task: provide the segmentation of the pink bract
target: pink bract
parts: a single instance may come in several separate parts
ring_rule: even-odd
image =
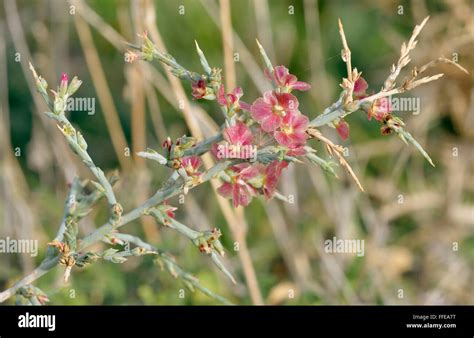
[[[370,121],[373,116],[377,121],[382,122],[385,118],[385,117],[391,113],[392,109],[391,103],[389,98],[385,97],[384,97],[374,101],[368,112],[368,120]]]
[[[288,163],[284,161],[274,161],[265,168],[265,175],[263,189],[264,196],[268,199],[272,198],[277,186],[280,177],[283,169],[287,167]]]
[[[353,94],[359,99],[366,97],[366,91],[368,88],[368,84],[364,78],[363,77],[359,77],[355,83],[354,86]]]
[[[197,171],[201,165],[201,159],[197,156],[187,156],[182,158],[182,166],[186,171],[186,172],[189,176],[193,176],[201,174]]]
[[[297,77],[294,75],[289,73],[289,71],[284,65],[274,66],[273,74],[270,74],[268,70],[265,70],[265,74],[269,79],[274,81],[278,87],[283,89],[288,92],[293,90],[306,91],[312,87],[307,82],[297,81]]]
[[[349,136],[349,132],[350,128],[349,129],[349,124],[343,120],[341,120],[337,123],[336,128],[336,130],[338,134],[342,140],[346,140]]]
[[[290,113],[297,112],[299,103],[295,96],[287,93],[277,93],[272,91],[268,91],[264,93],[263,97],[257,99],[252,105],[250,109],[252,116],[261,126],[264,131],[271,132],[277,129],[280,125],[284,116]]]
[[[247,181],[257,176],[259,173],[258,169],[254,167],[247,163],[241,163],[230,168],[233,172],[231,175],[231,182],[224,182],[217,190],[220,195],[226,198],[231,198],[233,202],[233,207],[238,207],[239,205],[246,206],[250,203],[252,199],[256,194],[256,190],[252,186],[247,183]]]
[[[201,99],[205,97],[206,93],[206,82],[202,79],[201,79],[192,84],[192,95],[194,98],[195,99]]]
[[[231,144],[238,145],[250,145],[252,141],[253,137],[251,132],[249,128],[243,122],[237,121],[235,125],[226,128],[223,133],[224,139]]]
[[[307,137],[306,131],[307,127],[309,121],[308,118],[300,113],[293,113],[293,112],[284,116],[281,123],[279,130],[275,131],[274,136],[278,143],[284,146],[289,147],[293,147],[305,144]]]

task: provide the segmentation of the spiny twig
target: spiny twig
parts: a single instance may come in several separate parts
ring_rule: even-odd
[[[351,167],[344,157],[344,149],[342,146],[334,144],[332,141],[322,135],[319,130],[314,128],[310,128],[306,131],[310,136],[319,140],[323,142],[327,147],[328,152],[332,155],[335,154],[337,157],[340,163],[347,171],[353,179],[361,191],[364,191],[364,189]]]
[[[98,167],[95,164],[87,151],[88,146],[82,134],[74,128],[65,115],[65,111],[68,98],[75,93],[83,82],[74,77],[70,84],[66,78],[61,80],[61,84],[57,92],[53,91],[55,97],[52,101],[47,92],[48,84],[40,75],[39,77],[31,63],[29,65],[34,77],[38,91],[43,97],[50,110],[46,115],[58,122],[58,128],[63,134],[76,155],[78,155],[87,167],[88,167],[99,182],[109,203],[110,213],[109,221],[114,226],[120,219],[123,210],[121,206],[117,201],[113,189],[103,171]]]
[[[398,60],[396,65],[392,65],[391,72],[385,81],[382,91],[387,91],[391,89],[395,86],[395,82],[400,72],[411,60],[409,53],[416,47],[417,43],[416,39],[419,34],[425,25],[429,18],[428,15],[422,22],[421,24],[415,26],[412,35],[407,44],[403,41],[400,52],[400,56]]]

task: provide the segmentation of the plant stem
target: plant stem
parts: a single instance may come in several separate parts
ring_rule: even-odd
[[[142,247],[148,250],[152,251],[156,251],[158,256],[168,264],[172,265],[173,271],[176,273],[175,278],[180,278],[190,283],[201,291],[208,296],[224,304],[229,305],[233,305],[230,301],[223,297],[214,293],[202,285],[197,278],[192,275],[184,270],[168,255],[164,252],[158,249],[152,245],[142,240],[138,237],[132,235],[120,233],[115,236],[125,242],[133,243],[137,246]]]

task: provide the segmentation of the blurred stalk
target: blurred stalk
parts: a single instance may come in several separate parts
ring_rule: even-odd
[[[276,201],[270,201],[264,205],[267,215],[270,221],[277,245],[282,254],[283,258],[293,280],[295,281],[299,291],[304,291],[308,290],[315,293],[320,297],[324,297],[324,290],[317,282],[312,280],[311,273],[312,273],[309,258],[304,252],[304,248],[298,246],[295,240],[294,231],[290,232],[287,227],[284,216]]]
[[[304,15],[307,41],[308,61],[310,66],[311,84],[316,85],[317,83],[317,90],[312,90],[309,92],[315,101],[318,112],[323,107],[330,103],[332,93],[329,78],[325,68],[322,42],[320,26],[320,18],[318,6],[318,0],[304,0]]]
[[[128,146],[109,87],[107,81],[97,50],[93,41],[92,35],[89,27],[79,15],[74,15],[74,22],[89,70],[104,116],[108,131],[111,137],[112,144],[118,160],[122,168],[127,172],[131,167],[131,162],[128,156],[124,156],[124,151]]]
[[[1,236],[13,235],[20,239],[27,238],[35,238],[33,228],[34,224],[33,209],[27,201],[29,193],[29,189],[21,167],[17,159],[14,155],[10,137],[10,129],[8,87],[7,58],[6,55],[6,36],[4,28],[4,22],[0,20],[0,175],[1,179],[0,184],[0,218],[3,222],[3,226],[0,226],[2,231]],[[33,268],[33,258],[29,255],[21,255],[20,260],[21,266],[24,274],[30,272]]]
[[[233,44],[232,28],[231,15],[230,0],[220,0],[220,17],[222,29],[221,31],[222,35],[222,42],[224,54],[224,67],[225,77],[224,77],[226,88],[229,91],[236,87],[236,81],[235,66],[233,54],[234,47]]]
[[[158,144],[162,141],[165,140],[168,134],[161,111],[158,99],[152,85],[148,81],[145,89],[146,93],[146,97],[149,109],[150,117],[152,122],[154,135]]]
[[[251,2],[253,2],[255,11],[256,22],[256,26],[258,39],[263,46],[265,46],[265,50],[269,58],[276,61],[276,57],[274,47],[272,36],[272,28],[271,24],[270,11],[269,7],[268,0],[255,0]]]
[[[68,147],[62,136],[57,132],[57,128],[49,123],[46,117],[43,113],[45,106],[36,94],[36,89],[26,62],[21,62],[20,65],[36,107],[35,111],[39,118],[50,139],[50,144],[57,164],[60,169],[63,176],[67,182],[71,181],[76,172],[78,171],[77,162],[72,154],[68,151]],[[32,60],[32,56],[28,47],[15,0],[4,0],[6,22],[10,32],[15,49],[20,55],[23,60]]]
[[[249,76],[260,92],[263,92],[267,90],[271,89],[271,85],[266,80],[263,76],[259,75],[262,73],[262,68],[255,60],[250,52],[246,46],[237,34],[233,31],[232,31],[234,46],[235,44],[235,49],[239,51],[240,61],[246,69]],[[219,10],[216,4],[213,0],[201,0],[202,6],[216,26],[220,29],[222,28],[219,18]]]
[[[146,126],[145,103],[145,87],[146,83],[143,79],[143,63],[135,63],[135,64],[125,68],[129,70],[127,78],[129,83],[131,106],[131,124],[132,148],[133,158],[136,166],[137,180],[135,188],[136,192],[136,202],[139,204],[146,200],[150,194],[150,189],[151,177],[145,166],[145,159],[136,155],[139,151],[143,151],[147,146],[146,136],[147,134]],[[143,1],[132,1],[130,6],[135,38],[144,31],[142,16]],[[144,230],[146,240],[156,243],[160,238],[157,222],[151,217],[141,217],[140,220]]]

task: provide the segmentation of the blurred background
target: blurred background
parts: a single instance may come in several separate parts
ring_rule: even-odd
[[[123,1],[3,0],[0,9],[0,238],[39,239],[39,256],[0,254],[0,290],[8,287],[39,264],[61,221],[68,185],[75,175],[91,179],[89,172],[72,153],[53,122],[43,116],[46,106],[35,92],[28,66],[29,60],[54,88],[63,71],[84,81],[76,96],[96,99],[94,116],[82,111],[70,112],[70,121],[85,135],[93,161],[107,172],[118,171],[121,179],[115,186],[116,195],[127,212],[151,196],[169,175],[169,171],[132,155],[148,147],[159,149],[164,138],[192,134],[201,139],[214,134],[223,120],[215,103],[191,101],[190,86],[167,75],[160,63],[124,63],[125,41],[138,43],[137,34],[145,30],[160,49],[167,50],[186,68],[202,72],[193,42],[197,40],[212,66],[223,67],[227,87],[242,86],[245,102],[253,102],[269,85],[263,75],[263,68],[255,41],[257,37],[275,64],[284,64],[301,80],[311,83],[312,91],[298,94],[302,112],[313,118],[337,99],[346,67],[341,60],[337,19],[341,17],[352,54],[352,62],[369,82],[369,90],[378,91],[398,57],[402,42],[408,40],[415,25],[430,15],[406,71],[440,56],[457,60],[471,75],[444,64],[431,73],[445,72],[444,78],[403,95],[420,99],[420,114],[400,113],[408,129],[430,154],[437,167],[432,168],[413,147],[404,145],[397,137],[380,135],[379,125],[358,112],[347,119],[351,126],[350,140],[342,143],[331,128],[322,128],[329,138],[349,148],[348,159],[366,190],[362,194],[339,167],[337,180],[311,164],[293,165],[282,174],[279,191],[296,199],[293,204],[255,199],[245,210],[232,208],[228,201],[216,196],[210,183],[198,187],[186,196],[184,205],[174,198],[169,203],[178,207],[177,219],[198,230],[220,227],[227,252],[226,263],[240,282],[234,287],[187,239],[145,217],[127,225],[121,231],[134,234],[175,256],[178,264],[211,290],[239,304],[474,304],[474,107],[473,64],[474,14],[472,1],[448,0],[392,1],[241,0]],[[63,268],[56,268],[35,283],[49,295],[52,304],[218,304],[198,291],[180,296],[185,285],[154,265],[152,257],[129,258],[123,265],[100,261],[85,269],[74,269],[68,286],[62,282]],[[365,240],[365,256],[324,253],[324,240],[333,238]],[[80,225],[80,235],[88,233],[108,220],[104,201]]]

